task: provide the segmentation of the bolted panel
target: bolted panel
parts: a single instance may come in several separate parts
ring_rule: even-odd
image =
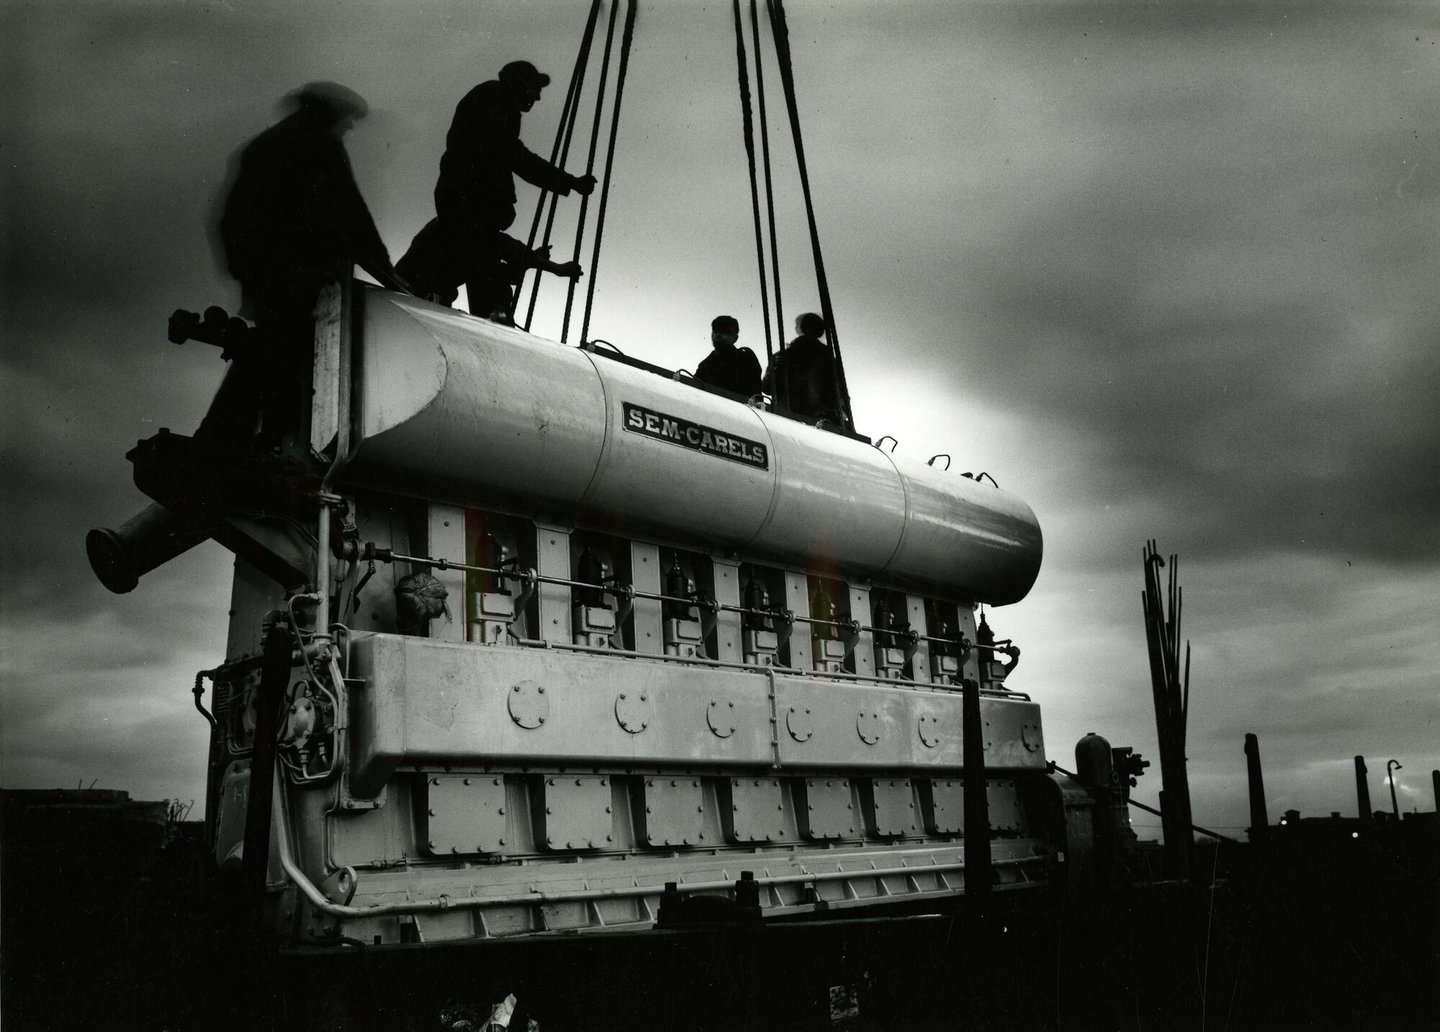
[[[641,819],[642,836],[647,844],[653,847],[705,845],[703,791],[701,780],[696,777],[655,777],[645,779],[643,783],[644,804]]]
[[[797,807],[802,836],[811,839],[840,839],[855,836],[857,831],[849,778],[807,778],[797,782],[800,798]]]
[[[926,830],[933,834],[962,834],[964,829],[964,783],[957,779],[930,779],[921,783],[922,811]]]
[[[784,571],[784,594],[783,607],[798,617],[806,617],[810,615],[809,587],[806,575],[792,571]],[[812,669],[811,637],[807,625],[796,623],[785,640],[788,651],[787,665],[794,669],[808,671]]]
[[[875,676],[874,648],[874,634],[868,630],[863,630],[858,633],[854,642],[849,643],[852,653],[855,673],[864,676]],[[851,616],[863,625],[869,625],[871,612],[870,591],[868,587],[851,583],[849,587],[849,603]]]
[[[466,634],[465,609],[465,573],[461,570],[432,567],[428,572],[439,580],[447,592],[447,612],[429,621],[429,638],[440,641],[464,642]],[[458,507],[436,504],[428,507],[427,520],[427,555],[462,560],[466,554],[464,510]]]
[[[993,833],[1008,834],[1019,834],[1022,829],[1022,815],[1019,795],[1015,781],[990,781],[987,787],[987,809],[989,826]]]
[[[590,776],[551,775],[544,778],[542,788],[541,828],[544,845],[551,850],[573,850],[605,848],[613,842],[611,793],[607,776]]]
[[[879,837],[890,837],[915,834],[917,830],[917,821],[911,781],[907,779],[889,778],[866,779],[862,784],[867,804],[866,822],[868,834]]]
[[[548,641],[568,643],[572,642],[571,613],[571,592],[566,585],[542,582],[537,587],[539,614],[538,636]],[[568,580],[571,576],[569,531],[565,528],[536,523],[538,571],[544,575]]]
[[[787,834],[781,783],[777,777],[760,778],[731,778],[728,783],[730,796],[727,834],[734,842],[786,842],[794,838]]]
[[[634,650],[645,654],[661,654],[663,650],[662,623],[662,607],[658,600],[636,597],[630,603]],[[658,546],[636,541],[631,543],[630,563],[632,584],[636,590],[653,594],[661,593],[662,579]]]
[[[730,610],[721,610],[707,618],[715,623],[716,659],[725,662],[741,662],[743,658],[741,647],[741,637],[742,621],[741,614]],[[712,560],[713,594],[715,601],[723,605],[739,606],[741,602],[741,590],[738,560],[717,557]]]
[[[426,805],[421,837],[430,853],[440,855],[500,852],[504,849],[506,828],[506,791],[503,778],[497,775],[445,775],[426,778]]]

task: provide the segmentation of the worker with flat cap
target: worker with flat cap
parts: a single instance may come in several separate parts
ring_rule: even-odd
[[[597,183],[593,175],[573,176],[530,151],[520,140],[521,117],[534,106],[551,79],[526,60],[506,63],[496,79],[477,85],[458,103],[450,128],[434,194],[436,218],[423,228],[397,267],[418,293],[448,304],[456,295],[459,283],[466,283],[473,313],[490,316],[499,292],[509,293],[509,284],[528,266],[575,278],[581,274],[577,263],[551,263],[548,247],[533,251],[503,234],[515,219],[516,192],[514,178],[517,174],[528,183],[562,195],[591,193]]]

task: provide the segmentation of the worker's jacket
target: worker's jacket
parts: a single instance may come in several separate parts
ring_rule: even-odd
[[[435,194],[436,211],[442,220],[454,220],[472,227],[503,231],[513,221],[516,196],[513,176],[518,174],[529,183],[557,193],[569,194],[573,181],[571,176],[530,151],[519,139],[522,113],[499,81],[489,81],[476,86],[459,102],[448,135]]]
[[[352,265],[359,264],[373,275],[390,268],[388,255],[358,188],[342,141],[299,111],[261,133],[243,150],[234,184],[226,200],[219,228],[229,271],[244,284],[281,281],[314,286],[339,276],[348,276]]]
[[[790,414],[808,420],[824,418],[839,422],[841,409],[834,368],[834,356],[829,346],[819,338],[801,335],[775,356],[763,379],[763,390],[771,395],[776,403]]]

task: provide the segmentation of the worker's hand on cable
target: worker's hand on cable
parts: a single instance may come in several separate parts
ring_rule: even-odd
[[[576,192],[583,196],[589,196],[594,190],[597,183],[596,177],[592,174],[585,174],[587,175],[576,177],[572,177],[572,189]]]
[[[578,280],[583,274],[580,264],[576,261],[572,261],[564,263],[553,265],[552,270],[555,274],[563,278],[574,280]]]
[[[549,264],[552,251],[552,245],[548,244],[544,244],[532,251],[531,260],[531,264],[536,267],[545,267]]]

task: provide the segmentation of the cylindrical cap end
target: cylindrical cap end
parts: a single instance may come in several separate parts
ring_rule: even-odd
[[[129,593],[138,585],[138,575],[136,571],[133,552],[117,532],[107,528],[98,528],[88,531],[86,538],[86,550],[91,566],[97,577],[106,588],[117,594]]]

